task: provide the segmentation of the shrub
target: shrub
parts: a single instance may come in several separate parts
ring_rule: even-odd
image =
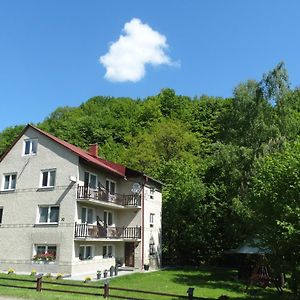
[[[63,278],[63,274],[59,273],[56,275],[56,279],[58,280]]]
[[[14,274],[15,272],[16,271],[12,268],[9,268],[8,270],[8,274]]]
[[[51,278],[52,277],[51,273],[46,273],[44,277],[47,278]]]
[[[37,272],[35,269],[32,269],[30,275],[31,276],[36,276]]]
[[[85,277],[84,283],[85,282],[86,283],[90,281],[91,281],[91,277],[89,276]]]

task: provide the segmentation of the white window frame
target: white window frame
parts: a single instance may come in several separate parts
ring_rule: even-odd
[[[58,224],[59,220],[59,215],[58,215],[58,219],[57,222],[50,222],[51,208],[53,208],[54,207],[59,209],[59,210],[58,214],[61,214],[60,213],[60,207],[57,205],[39,205],[38,208],[37,219],[36,224]],[[47,222],[40,222],[40,209],[42,208],[48,208],[47,218]]]
[[[7,173],[3,174],[3,178],[2,189],[0,190],[5,191],[15,191],[16,189],[17,181],[17,173],[15,172],[11,172],[13,173]],[[5,177],[8,176],[9,176],[9,185],[7,189],[5,187]],[[16,177],[15,180],[15,187],[13,188],[11,187],[12,183],[12,176],[15,176]]]
[[[23,156],[30,156],[37,155],[38,147],[38,139],[36,138],[27,138],[29,139],[25,139],[23,144],[23,148],[22,152]],[[30,142],[29,151],[29,153],[25,154],[26,146],[26,142]],[[36,143],[36,152],[33,152],[33,143]]]
[[[84,258],[81,259],[79,258],[81,261],[86,260],[92,260],[94,257],[94,246],[92,245],[79,245],[79,251],[78,258],[80,254],[80,248],[83,247],[84,249]],[[89,247],[91,248],[91,254],[90,258],[86,258],[86,248]]]
[[[45,247],[45,252],[43,253],[47,253],[48,252],[48,248],[50,247],[54,247],[56,248],[55,253],[55,259],[52,261],[56,261],[57,259],[58,249],[57,244],[34,244],[33,247],[33,258],[36,254],[37,256],[37,248],[40,247]]]
[[[89,224],[94,224],[95,222],[95,217],[94,219],[95,213],[95,209],[90,207],[85,206],[81,206],[80,211],[80,217],[81,217],[80,219],[82,224],[88,223]],[[89,223],[88,220],[88,210],[91,210],[92,212],[92,223]],[[85,216],[86,222],[81,221],[83,220],[82,210],[83,208],[86,209],[86,214]]]
[[[51,168],[53,169],[47,169],[41,170],[40,183],[40,187],[41,189],[46,188],[44,189],[50,188],[54,188],[56,183],[56,178],[57,172],[56,168]],[[47,181],[47,185],[45,186],[43,186],[43,179],[44,173],[48,173]],[[54,179],[54,184],[52,185],[50,185],[51,178],[50,173],[54,171],[55,172]]]
[[[94,173],[88,171],[84,171],[84,173],[88,173],[89,175],[88,183],[88,187],[92,188],[93,189],[97,189],[98,187],[98,175]],[[95,187],[91,187],[90,185],[91,181],[91,176],[95,176],[96,180],[95,183]]]
[[[115,197],[117,192],[117,186],[116,181],[106,178],[106,183],[105,183],[106,185],[105,185],[106,191],[108,191],[108,192],[109,196],[111,197]],[[115,187],[114,190],[114,194],[111,194],[111,183],[113,183]],[[107,189],[107,182],[109,183],[109,187],[108,190]]]
[[[103,221],[106,226],[107,224],[107,227],[115,227],[114,212],[110,210],[104,210],[103,213]],[[112,224],[110,225],[108,225],[109,215],[110,213],[112,217],[111,216],[112,220]],[[105,212],[106,214],[107,221],[105,218]]]
[[[114,258],[115,256],[115,248],[113,244],[104,244],[102,247],[102,257],[103,259]],[[104,248],[106,248],[106,252],[108,253],[108,247],[111,247],[111,256],[107,255],[104,256]]]

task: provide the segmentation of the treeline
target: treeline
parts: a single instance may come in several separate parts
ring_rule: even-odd
[[[290,89],[287,72],[284,65],[280,63],[259,81],[250,80],[234,88],[232,99],[204,96],[192,98],[178,95],[171,89],[163,89],[158,95],[138,100],[127,98],[97,97],[90,99],[78,107],[60,107],[37,126],[50,133],[82,148],[87,148],[90,143],[100,144],[100,156],[142,171],[164,182],[163,201],[163,254],[166,262],[176,264],[195,264],[214,261],[226,250],[235,247],[245,240],[258,235],[260,240],[268,243],[273,252],[290,261],[292,259],[298,263],[290,267],[295,269],[300,260],[300,181],[299,171],[300,89]],[[21,130],[23,126],[16,126],[4,130],[0,135],[0,152],[4,151]],[[286,169],[282,170],[284,164]]]

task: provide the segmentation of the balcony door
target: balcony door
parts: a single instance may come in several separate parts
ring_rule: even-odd
[[[93,189],[97,189],[97,175],[93,174],[89,172],[84,172],[84,185],[85,187],[89,187]]]
[[[135,248],[134,243],[132,242],[126,242],[125,245],[125,266],[132,267],[134,267],[134,262],[135,254],[134,256]]]

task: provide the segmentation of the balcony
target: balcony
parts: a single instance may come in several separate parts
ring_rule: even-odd
[[[141,228],[140,226],[132,227],[104,227],[95,225],[91,225],[86,223],[80,224],[75,223],[75,238],[85,238],[108,239],[140,239],[141,237]]]
[[[89,187],[83,186],[79,186],[78,184],[77,191],[77,199],[79,199],[86,200],[91,199],[104,202],[109,203],[120,205],[124,207],[137,207],[141,205],[141,195],[139,194],[133,194],[129,195],[119,194],[112,195],[108,192],[105,190],[98,188],[100,189],[93,189]]]

